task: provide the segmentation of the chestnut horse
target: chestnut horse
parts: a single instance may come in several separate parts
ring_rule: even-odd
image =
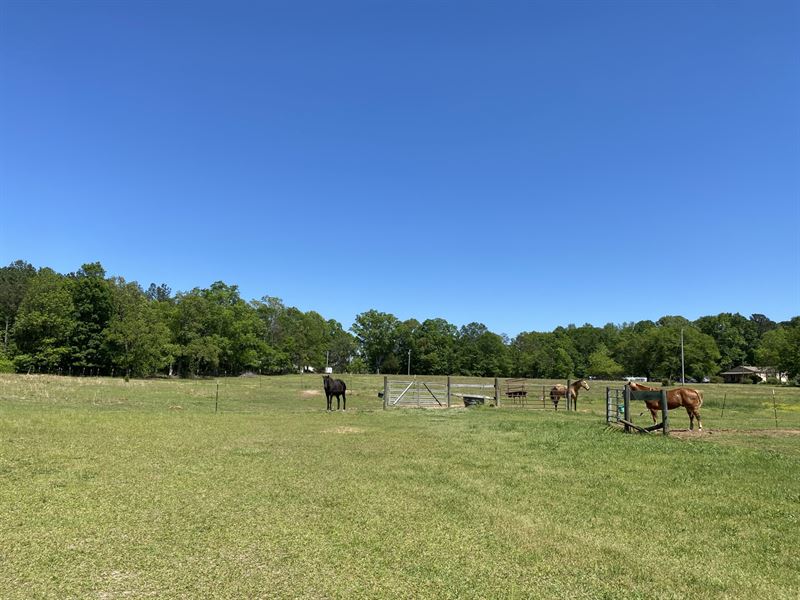
[[[332,400],[334,395],[337,400],[337,410],[339,410],[340,404],[340,394],[342,398],[342,409],[346,411],[346,385],[342,380],[329,378],[331,377],[327,375],[323,375],[323,384],[327,401],[327,410],[332,411]]]
[[[701,392],[695,389],[683,387],[667,390],[667,409],[671,410],[680,406],[685,407],[690,420],[690,430],[693,430],[695,417],[697,419],[699,430],[702,431],[702,425],[699,410],[703,402],[703,397]],[[659,400],[646,400],[645,403],[651,414],[654,424],[656,423],[656,413],[661,409]],[[657,388],[651,387],[634,382],[629,382],[628,385],[632,391],[661,391]]]
[[[560,398],[566,396],[568,392],[568,400],[576,400],[580,389],[582,388],[588,390],[590,389],[588,384],[584,379],[580,379],[569,385],[569,392],[567,391],[568,387],[562,384],[557,384],[550,390],[550,398],[553,403],[556,410],[557,410]]]

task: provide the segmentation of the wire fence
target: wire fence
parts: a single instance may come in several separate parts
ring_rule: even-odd
[[[326,404],[321,375],[313,374],[278,376],[233,377],[212,379],[159,379],[141,380],[104,377],[74,377],[51,375],[0,374],[0,410],[29,407],[84,408],[93,410],[179,411],[214,414],[325,410]],[[759,385],[699,384],[694,386],[705,395],[701,412],[704,429],[800,429],[800,388]],[[347,384],[347,409],[382,410],[383,375],[333,375]],[[622,382],[589,381],[590,390],[581,390],[577,402],[577,413],[593,415],[598,423],[604,423],[606,415],[605,387],[622,388]],[[563,380],[525,379],[525,384],[534,400],[540,400],[538,390],[548,389]],[[669,411],[672,429],[688,428],[689,420],[684,409]],[[642,404],[632,408],[633,421],[648,425],[651,421],[649,413]],[[461,384],[492,385],[494,378],[458,377]],[[446,376],[425,376],[426,382],[446,382]],[[501,406],[512,407],[513,403],[501,396]],[[440,402],[441,398],[436,389],[428,383]],[[500,379],[501,390],[505,390],[505,379]],[[452,402],[453,406],[463,406],[460,400]]]

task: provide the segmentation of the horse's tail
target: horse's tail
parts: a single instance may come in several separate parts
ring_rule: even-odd
[[[695,390],[695,392],[697,395],[699,400],[698,407],[699,409],[703,404],[703,393],[699,390]]]

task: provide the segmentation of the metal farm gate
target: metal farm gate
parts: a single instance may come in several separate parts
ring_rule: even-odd
[[[448,382],[426,382],[416,379],[410,380],[390,380],[384,377],[384,391],[383,395],[384,407],[422,407],[432,408],[449,407],[451,402],[451,396]]]
[[[616,388],[606,387],[606,424],[615,424],[620,423],[625,418],[624,409],[624,388]]]
[[[387,375],[384,379],[384,391],[378,395],[383,398],[384,408],[398,407],[447,408],[460,405],[469,406],[480,404],[490,404],[496,407],[502,407],[577,411],[577,395],[573,396],[566,394],[561,398],[560,406],[551,399],[552,383],[535,383],[521,378],[495,379],[482,383],[468,382],[458,382],[449,377],[444,381],[424,381],[415,377],[411,379],[390,379]],[[567,380],[566,388],[570,387],[571,382]]]
[[[606,388],[606,424],[621,424],[627,434],[636,431],[643,433],[650,433],[660,430],[666,437],[670,434],[667,398],[667,393],[665,389],[658,390],[634,391],[627,387],[621,388]],[[631,401],[641,401],[658,402],[662,417],[662,422],[646,427],[632,423]]]

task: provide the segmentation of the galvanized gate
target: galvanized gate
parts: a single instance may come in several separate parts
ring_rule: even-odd
[[[606,387],[606,423],[622,424],[625,432],[629,433],[635,430],[644,433],[651,433],[660,429],[665,436],[669,436],[669,420],[667,398],[667,393],[665,389],[657,390],[635,391],[626,386],[622,389]],[[646,427],[633,423],[629,404],[633,401],[641,401],[658,402],[662,415],[662,422]]]
[[[450,396],[447,382],[427,382],[415,379],[409,381],[391,380],[385,378],[384,407],[420,407],[437,408],[450,406]]]
[[[554,388],[552,384],[535,383],[521,378],[501,380],[499,377],[489,381],[475,382],[481,378],[470,378],[466,381],[458,381],[448,375],[446,381],[426,381],[415,377],[408,379],[391,379],[385,375],[384,380],[384,391],[378,394],[384,400],[384,408],[407,407],[433,408],[459,406],[473,406],[477,404],[535,409],[559,410],[559,398],[563,399],[560,410],[577,411],[577,391],[573,394],[565,393],[554,401],[551,394]],[[569,389],[572,383],[568,379],[562,389]]]
[[[624,417],[624,388],[616,388],[606,387],[606,424],[619,424]]]

